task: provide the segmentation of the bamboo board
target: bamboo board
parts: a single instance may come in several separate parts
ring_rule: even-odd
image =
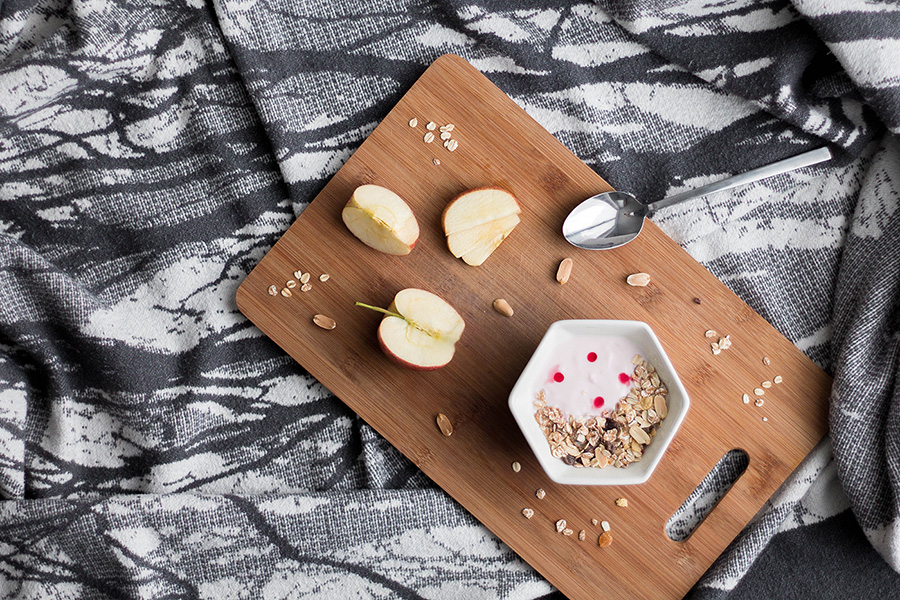
[[[650,222],[636,241],[614,251],[590,252],[569,246],[559,232],[565,216],[580,200],[611,187],[464,60],[448,54],[434,62],[238,288],[237,304],[248,318],[569,598],[681,598],[826,432],[830,377]],[[643,485],[623,487],[584,487],[555,485],[544,475],[507,408],[507,395],[550,322],[573,318],[635,319],[647,322],[659,337],[692,399],[687,417],[652,477]],[[434,372],[418,372],[397,367],[380,352],[375,334],[381,315],[353,306],[356,300],[387,307],[398,290],[416,286],[441,295],[461,313],[467,325],[452,363]],[[488,185],[506,188],[521,201],[523,222],[481,267],[469,267],[448,253],[439,220],[447,201],[463,190]],[[365,183],[379,183],[399,193],[413,207],[422,231],[416,248],[406,257],[387,256],[362,245],[342,225],[340,214],[354,188]],[[746,450],[750,460],[746,472],[689,539],[675,543],[663,532],[667,520],[727,450]],[[281,288],[297,269],[313,272],[313,290],[286,298],[266,293],[272,283]],[[458,150],[449,153],[438,141],[426,145],[424,123],[454,123]],[[743,404],[740,397],[780,373],[785,382],[766,391],[764,407]],[[733,347],[714,357],[703,333],[710,328],[732,337]],[[611,522],[615,542],[607,548],[598,547],[593,517]],[[590,534],[585,542],[558,534],[553,523],[560,518]],[[559,261],[568,256],[576,263],[570,283],[560,287],[554,277]],[[650,272],[652,285],[634,289],[623,282],[628,273]],[[445,413],[454,423],[454,435],[445,438],[434,424],[437,413]],[[319,329],[310,320],[315,313],[328,314],[339,324],[332,332]],[[516,311],[509,320],[493,312],[491,302],[505,297]],[[627,510],[613,505],[620,496],[630,500]],[[520,514],[525,506],[536,512],[530,521]],[[522,463],[521,473],[510,470],[513,460]],[[542,501],[534,496],[538,487],[548,492]],[[328,282],[318,282],[320,272],[330,274]]]

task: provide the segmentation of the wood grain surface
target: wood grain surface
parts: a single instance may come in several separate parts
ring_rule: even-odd
[[[432,64],[239,287],[236,303],[248,318],[569,598],[681,598],[826,432],[830,378],[651,222],[636,241],[613,251],[593,252],[570,247],[559,234],[564,217],[580,200],[612,188],[462,58],[446,54]],[[649,482],[629,487],[562,486],[552,483],[542,471],[507,409],[507,395],[550,323],[571,318],[635,319],[647,322],[660,339],[691,397],[691,410]],[[381,315],[353,306],[357,300],[386,307],[399,289],[416,286],[441,295],[461,313],[467,325],[452,363],[434,372],[419,372],[398,367],[381,354],[375,335]],[[504,187],[520,199],[522,223],[481,267],[469,267],[448,252],[439,219],[448,200],[463,190],[487,185]],[[408,257],[386,256],[363,245],[344,228],[339,214],[356,186],[376,182],[400,194],[412,206],[422,230],[418,244]],[[749,453],[749,468],[688,540],[672,542],[663,531],[668,519],[724,453],[737,447]],[[269,285],[283,287],[296,269],[313,272],[312,290],[287,297],[267,295]],[[454,123],[458,149],[450,153],[439,142],[423,143],[426,122]],[[780,374],[785,382],[766,390],[764,407],[742,404],[741,395]],[[731,335],[734,346],[715,357],[703,332],[709,329]],[[610,521],[615,541],[610,547],[599,548],[593,518]],[[571,280],[563,287],[554,280],[558,264],[566,256],[575,260]],[[557,534],[553,523],[562,517],[574,531],[588,530],[586,542]],[[652,283],[644,289],[626,286],[626,275],[640,271],[651,273]],[[510,319],[491,310],[493,299],[505,297],[516,311]],[[454,435],[445,438],[434,422],[439,412],[453,420]],[[338,323],[330,332],[311,323],[315,313],[325,313]],[[613,505],[618,497],[628,498],[628,509]],[[536,511],[531,521],[521,515],[525,506]],[[548,492],[542,501],[534,496],[538,487]],[[511,462],[520,461],[522,472],[513,473]],[[318,282],[320,272],[330,274],[328,282]]]

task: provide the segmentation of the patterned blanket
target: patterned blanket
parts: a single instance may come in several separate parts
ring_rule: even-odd
[[[558,595],[553,588],[240,315],[233,300],[239,283],[432,60],[447,52],[464,56],[612,185],[654,200],[827,143],[837,155],[832,162],[662,211],[655,222],[835,378],[830,434],[693,589],[694,598],[897,597],[900,579],[900,176],[900,7],[891,2],[803,0],[566,0],[553,4],[496,0],[307,0],[1,0],[0,17],[0,596],[28,598],[533,598]]]

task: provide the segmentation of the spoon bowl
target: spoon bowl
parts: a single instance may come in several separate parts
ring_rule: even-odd
[[[637,237],[643,228],[644,219],[651,217],[655,211],[675,204],[763,179],[829,160],[832,156],[828,148],[823,147],[708,184],[698,188],[649,204],[643,203],[627,192],[613,191],[598,194],[583,201],[573,209],[564,221],[562,232],[567,241],[580,248],[592,250],[607,250],[623,245]]]
[[[583,249],[596,250],[611,249],[622,245],[634,239],[643,228],[644,218],[648,215],[649,209],[628,192],[610,191],[593,196],[580,203],[565,219],[562,230],[564,237],[572,244]]]

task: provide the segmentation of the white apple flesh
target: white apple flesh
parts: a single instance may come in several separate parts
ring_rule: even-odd
[[[385,314],[378,328],[378,338],[381,348],[390,359],[405,367],[420,370],[432,370],[445,366],[454,356],[456,343],[459,339],[465,326],[464,320],[450,304],[435,294],[416,288],[400,290],[387,310],[357,302],[356,304]]]
[[[520,221],[518,216],[521,210],[517,200],[507,191],[497,188],[482,188],[468,191],[458,196],[447,205],[442,216],[442,224],[451,253],[473,267],[481,265],[491,254],[510,234]]]
[[[368,184],[356,188],[342,212],[342,220],[353,235],[372,248],[391,255],[407,255],[415,245],[419,236],[419,227],[411,208],[400,196],[388,189],[377,185]]]

